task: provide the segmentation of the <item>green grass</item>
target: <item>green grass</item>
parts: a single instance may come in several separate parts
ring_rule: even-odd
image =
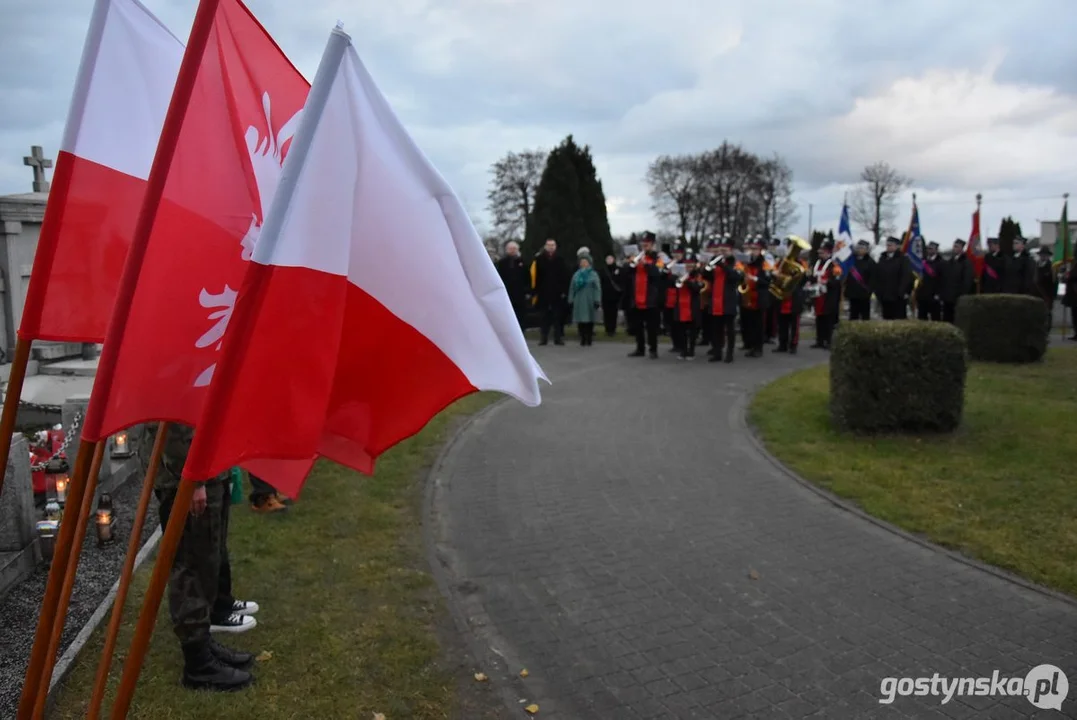
[[[972,363],[967,378],[964,422],[957,432],[947,437],[853,437],[831,429],[828,406],[829,368],[825,365],[791,374],[765,387],[755,396],[748,415],[770,451],[801,476],[859,504],[868,513],[939,543],[1058,590],[1077,596],[1077,487],[1073,471],[1077,436],[1077,350],[1050,349],[1043,363],[1013,366]]]
[[[474,413],[499,396],[485,394],[466,397],[436,417],[422,432],[380,458],[375,477],[367,477],[328,462],[319,464],[297,503],[285,515],[257,516],[244,504],[233,506],[230,547],[236,596],[259,601],[258,627],[242,635],[218,638],[232,646],[265,655],[255,668],[257,685],[241,693],[223,694],[185,691],[179,684],[182,661],[164,603],[129,717],[154,719],[219,717],[231,720],[291,718],[370,718],[381,712],[388,718],[487,718],[486,710],[463,706],[476,700],[476,682],[466,682],[467,668],[449,618],[425,562],[420,526],[425,473],[460,417]],[[100,630],[86,647],[58,697],[54,718],[84,718],[101,646]],[[128,604],[117,654],[125,653],[151,567],[149,561],[139,571]],[[123,665],[117,656],[109,692],[109,702]]]

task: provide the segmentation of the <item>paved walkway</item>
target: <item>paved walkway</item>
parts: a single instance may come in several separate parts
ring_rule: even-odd
[[[455,610],[470,623],[487,671],[506,695],[539,703],[544,720],[633,720],[639,718],[1000,718],[1077,716],[1077,608],[1021,587],[900,537],[835,506],[776,469],[750,443],[741,416],[750,391],[764,381],[821,359],[820,351],[719,364],[626,358],[626,345],[605,343],[591,347],[535,347],[536,356],[553,381],[539,409],[503,402],[474,423],[450,450],[435,476],[436,548]],[[1074,684],[1063,713],[1036,710],[1025,698],[966,697],[941,705],[936,697],[898,697],[891,706],[878,703],[881,677],[991,677],[992,671],[1022,677],[1041,662],[1061,666]],[[530,671],[525,681],[514,676],[522,666]]]

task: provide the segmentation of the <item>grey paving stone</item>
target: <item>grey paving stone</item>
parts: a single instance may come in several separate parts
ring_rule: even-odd
[[[771,378],[825,358],[817,349],[728,365],[625,358],[626,345],[535,347],[536,357],[553,381],[538,409],[507,402],[482,417],[457,441],[440,470],[436,507],[439,549],[448,559],[453,584],[475,590],[461,599],[489,647],[529,669],[536,702],[566,718],[905,717],[913,718],[1032,717],[1038,714],[1026,698],[960,698],[942,706],[938,697],[898,697],[890,706],[878,703],[882,677],[1024,675],[1032,666],[1048,662],[1064,669],[1077,689],[1077,611],[1073,605],[1036,593],[916,544],[836,507],[779,471],[756,451],[739,420],[747,393]],[[1062,715],[1074,718],[1077,699],[1069,699]]]

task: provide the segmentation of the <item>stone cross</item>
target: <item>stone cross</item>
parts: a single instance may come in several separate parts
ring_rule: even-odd
[[[45,169],[53,167],[53,161],[44,157],[43,148],[40,146],[32,146],[31,151],[31,156],[24,156],[24,165],[32,167],[34,175],[33,191],[37,193],[48,193],[50,185],[46,180]]]

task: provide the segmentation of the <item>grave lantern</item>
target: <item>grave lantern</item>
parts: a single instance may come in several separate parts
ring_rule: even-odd
[[[103,493],[100,498],[97,507],[95,524],[98,543],[99,546],[104,546],[112,543],[115,539],[113,531],[113,525],[115,521],[114,509],[111,497],[108,493]]]
[[[59,523],[54,520],[45,520],[37,522],[36,526],[41,552],[46,563],[51,563],[54,552]]]
[[[59,503],[54,499],[49,499],[45,506],[45,518],[49,521],[59,522],[61,520],[63,512]]]
[[[111,443],[111,457],[115,459],[129,458],[132,454],[129,435],[126,431],[122,431],[112,436]]]

